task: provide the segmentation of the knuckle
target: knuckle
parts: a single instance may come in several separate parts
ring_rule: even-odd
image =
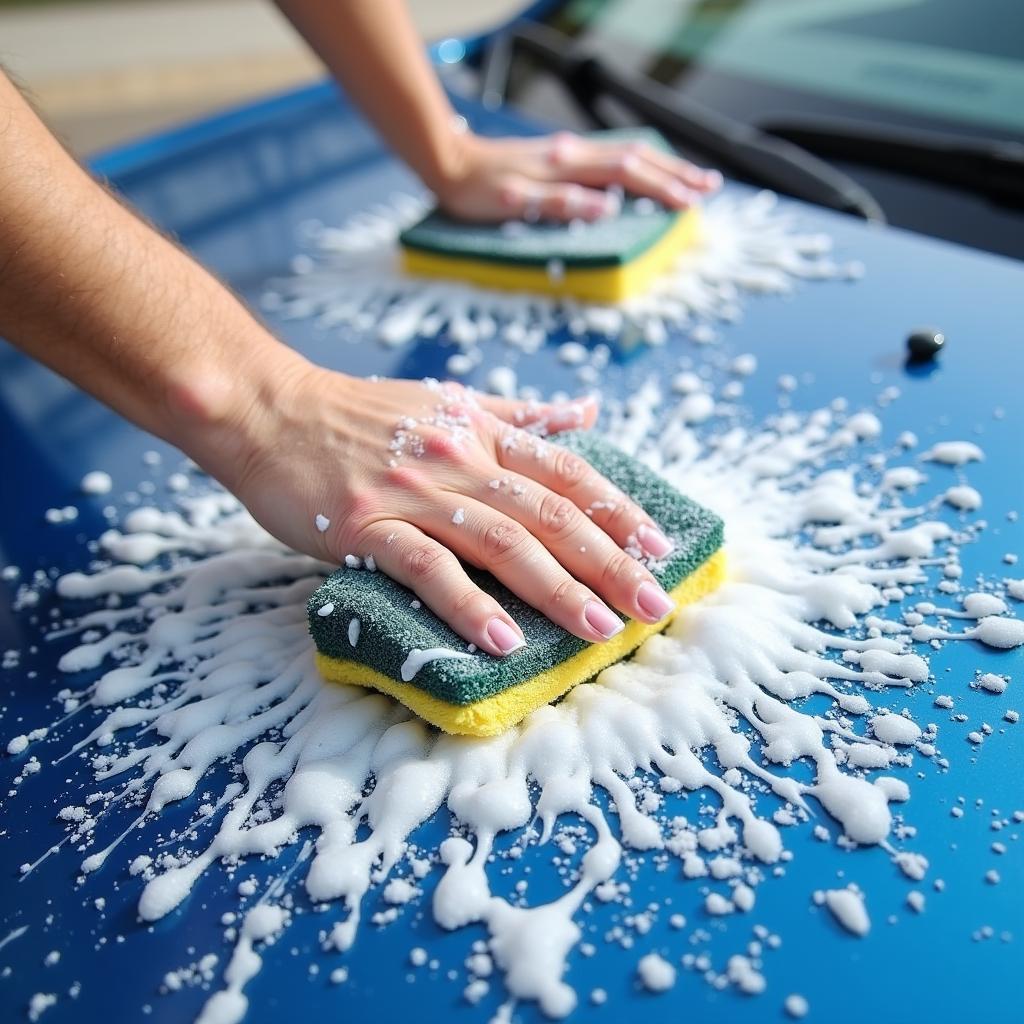
[[[458,439],[448,434],[435,433],[426,438],[424,442],[424,453],[433,458],[452,464],[461,465],[468,460],[469,454],[465,445]]]
[[[377,496],[369,492],[358,492],[352,496],[349,504],[347,520],[358,523],[371,518],[378,508]]]
[[[420,584],[430,581],[439,571],[445,560],[445,554],[440,547],[426,543],[417,543],[407,548],[403,555],[403,559],[410,579]]]
[[[624,183],[630,181],[635,178],[640,165],[640,161],[636,154],[630,151],[626,151],[620,155],[616,162],[614,170],[615,176],[620,183]]]
[[[565,206],[564,199],[561,193],[557,192],[553,192],[546,197],[542,205],[543,210],[547,216],[557,218],[564,212]]]
[[[550,600],[552,607],[564,607],[580,603],[581,587],[572,577],[565,577],[555,584],[552,590]]]
[[[458,596],[453,603],[452,608],[453,613],[462,616],[466,615],[481,607],[488,602],[486,595],[477,588],[470,588]]]
[[[331,555],[339,561],[343,560],[346,554],[352,553],[355,548],[359,547],[359,541],[368,537],[370,531],[364,529],[363,525],[353,517],[347,517],[345,521],[334,535],[333,543],[329,544]]]
[[[512,556],[523,547],[526,542],[527,535],[525,530],[519,525],[509,520],[502,520],[486,528],[483,537],[484,554],[490,562],[499,562]]]
[[[602,571],[602,581],[605,585],[624,584],[630,582],[639,575],[639,569],[637,563],[626,554],[621,552],[616,554],[607,562]]]
[[[418,492],[424,485],[425,481],[424,474],[416,468],[406,465],[396,465],[387,468],[384,473],[385,479],[390,486],[403,491],[412,492]]]
[[[601,512],[601,520],[603,527],[607,530],[618,532],[623,529],[629,529],[636,517],[636,510],[622,495],[618,495],[611,500],[606,502]]]
[[[329,534],[331,555],[341,562],[347,554],[354,554],[376,542],[379,531],[379,525],[370,507],[359,511],[351,511],[339,524],[337,530],[333,530],[333,535]]]
[[[478,434],[486,434],[494,430],[496,423],[500,421],[491,408],[486,408],[480,405],[473,405],[466,415]]]
[[[553,463],[553,469],[556,476],[563,484],[571,486],[577,484],[586,476],[588,469],[586,462],[578,456],[564,448],[558,448],[555,452]]]
[[[542,498],[538,510],[538,518],[540,527],[545,533],[553,535],[561,535],[577,522],[578,511],[573,503],[568,499],[556,494],[549,493]]]

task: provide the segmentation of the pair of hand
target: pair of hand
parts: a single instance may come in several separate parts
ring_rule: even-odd
[[[468,642],[499,657],[523,644],[521,628],[497,602],[474,585],[457,559],[489,571],[513,592],[573,634],[595,643],[611,638],[624,626],[611,609],[651,624],[663,619],[674,605],[639,558],[666,556],[672,545],[651,519],[581,458],[539,437],[540,433],[593,426],[599,409],[593,400],[558,406],[519,402],[479,395],[452,384],[435,386],[392,380],[356,380],[296,360],[276,376],[272,398],[247,412],[245,457],[219,474],[268,530],[291,546],[339,564],[349,556],[366,560],[411,590]],[[614,212],[613,185],[679,209],[720,186],[721,177],[642,143],[607,143],[560,134],[543,138],[485,139],[467,134],[438,197],[446,209],[465,220],[492,221],[533,215],[547,219],[594,219]]]

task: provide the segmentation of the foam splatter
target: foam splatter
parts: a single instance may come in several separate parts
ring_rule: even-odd
[[[460,377],[482,361],[481,345],[496,340],[528,353],[536,351],[551,333],[567,327],[571,334],[640,339],[655,346],[682,330],[700,345],[716,340],[712,322],[738,319],[745,294],[786,294],[799,279],[856,278],[864,272],[858,263],[841,264],[831,257],[828,235],[798,231],[791,215],[778,210],[774,194],[764,192],[749,197],[719,196],[706,204],[701,244],[688,252],[645,294],[618,305],[600,305],[488,290],[462,283],[412,277],[398,269],[397,236],[427,211],[426,199],[399,194],[337,227],[306,224],[311,255],[304,253],[293,263],[294,276],[272,281],[262,300],[265,311],[283,320],[315,318],[321,327],[356,341],[369,337],[394,348],[443,333],[461,350],[449,359],[448,372]],[[570,363],[581,355],[577,349],[564,349],[560,358]]]
[[[882,421],[868,410],[849,414],[842,401],[805,415],[786,412],[758,427],[743,426],[732,405],[758,361],[747,353],[727,364],[731,379],[713,397],[708,374],[691,362],[607,405],[603,429],[611,439],[725,518],[730,582],[622,663],[497,739],[442,737],[383,695],[325,684],[316,674],[305,619],[305,601],[330,567],[282,548],[224,493],[188,494],[189,477],[173,474],[174,511],[138,507],[99,539],[100,562],[59,579],[61,671],[99,675],[93,684],[60,695],[65,714],[91,714],[91,730],[69,752],[90,764],[98,787],[85,803],[60,809],[65,839],[22,868],[27,876],[50,854],[81,857],[81,885],[102,887],[107,862],[120,862],[139,887],[138,917],[152,923],[172,913],[202,876],[227,864],[247,910],[230,913],[233,949],[163,974],[165,990],[217,975],[220,983],[199,1018],[206,1024],[234,1024],[247,1012],[246,987],[292,919],[296,886],[331,914],[323,939],[333,985],[348,981],[344,953],[356,942],[374,892],[385,906],[368,923],[384,926],[431,891],[431,914],[443,929],[485,928],[467,958],[469,1004],[499,985],[509,994],[498,1018],[510,1020],[513,1000],[533,1000],[551,1017],[564,1017],[579,1001],[566,967],[573,950],[592,955],[581,925],[591,905],[623,900],[625,860],[647,853],[678,862],[680,885],[700,885],[707,914],[740,921],[757,907],[758,889],[790,859],[785,830],[804,826],[827,842],[831,818],[841,846],[880,846],[906,878],[920,883],[929,869],[925,854],[902,847],[913,834],[893,822],[911,792],[915,757],[944,766],[937,728],[876,706],[931,680],[927,651],[952,640],[1004,648],[1024,643],[1024,629],[993,584],[964,595],[960,557],[982,497],[964,481],[924,505],[906,506],[902,497],[929,482],[918,462],[965,468],[985,455],[973,442],[941,441],[915,460],[916,437],[904,433],[897,453],[858,456],[882,436]],[[372,337],[392,347],[444,333],[457,347],[447,366],[458,377],[486,364],[489,389],[515,397],[518,374],[483,354],[493,341],[530,355],[556,330],[640,339],[654,345],[681,331],[699,346],[717,340],[714,322],[736,319],[746,293],[788,291],[797,280],[861,275],[831,258],[827,237],[799,232],[768,194],[710,202],[705,246],[687,254],[650,294],[615,308],[548,301],[405,277],[396,270],[396,234],[425,210],[423,201],[402,195],[338,228],[309,225],[311,252],[267,292],[265,307],[282,318],[309,318],[355,342]],[[755,996],[767,985],[765,956],[781,939],[755,923],[751,941],[716,969],[707,953],[687,952],[677,962],[716,986]],[[504,840],[556,850],[566,889],[553,903],[530,903],[526,876],[498,882],[492,860]],[[821,903],[852,936],[868,933],[867,895],[852,887],[821,891]],[[172,857],[159,849],[162,816],[196,793],[203,795],[198,818]],[[624,969],[653,991],[673,987],[677,967],[660,952],[631,957]],[[557,355],[586,384],[602,371],[610,349],[569,340]],[[5,744],[11,757],[24,757],[13,787],[44,768],[31,749],[60,725],[25,729]],[[298,845],[292,867],[260,895],[249,862]],[[446,808],[457,825],[433,850],[411,842],[419,826]],[[651,929],[655,910],[631,912],[610,938],[626,948]],[[45,574],[20,587],[15,608],[32,608],[47,580]],[[974,687],[996,697],[1006,689],[1005,677],[980,671]],[[431,656],[473,656],[462,652],[410,651],[410,671]],[[808,1012],[805,998],[791,994],[784,1007],[794,1019]],[[799,381],[785,374],[778,382],[783,407]],[[973,747],[985,743],[993,729],[963,729]],[[416,969],[434,962],[419,946],[408,957]],[[943,500],[956,509],[957,527],[938,517]],[[1024,582],[1010,579],[1005,594],[1020,601]],[[151,851],[121,853],[127,835]],[[789,770],[799,760],[814,768],[809,780]],[[688,919],[674,912],[669,925],[682,932]],[[358,644],[359,621],[351,620],[348,641]],[[605,989],[591,990],[595,1006],[609,999]]]
[[[164,810],[204,788],[213,838],[170,860],[138,855],[124,866],[142,882],[137,913],[149,923],[179,907],[197,880],[223,860],[238,869],[250,858],[277,853],[314,829],[287,881],[340,912],[325,941],[340,956],[355,943],[370,890],[392,893],[376,923],[392,921],[403,903],[420,898],[419,879],[436,870],[431,913],[445,930],[483,924],[489,937],[479,951],[497,977],[474,977],[465,997],[476,999],[499,979],[514,1000],[535,1000],[549,1017],[564,1017],[578,998],[565,976],[568,956],[580,943],[585,901],[615,899],[624,852],[657,851],[678,860],[684,877],[713,883],[708,903],[730,914],[749,914],[772,866],[789,859],[781,829],[807,820],[815,807],[836,821],[845,845],[883,845],[911,877],[922,878],[928,860],[892,845],[893,804],[908,799],[908,751],[934,757],[936,735],[903,716],[874,710],[872,694],[915,687],[930,678],[918,641],[967,638],[998,646],[1020,641],[1020,624],[995,594],[968,595],[959,611],[923,601],[897,621],[883,618],[885,608],[926,583],[930,566],[952,566],[970,535],[901,502],[894,491],[868,486],[852,455],[882,429],[873,413],[846,414],[841,404],[803,416],[788,412],[755,430],[728,423],[699,440],[679,398],[649,380],[633,399],[611,405],[608,436],[725,518],[730,581],[623,662],[499,738],[479,740],[441,736],[381,694],[325,684],[315,672],[303,609],[328,567],[278,546],[223,492],[177,499],[178,511],[138,508],[99,540],[105,562],[57,580],[61,600],[98,602],[69,629],[81,637],[60,659],[63,672],[102,670],[96,682],[68,699],[91,709],[96,724],[73,750],[90,759],[101,792],[86,806],[60,812],[70,846],[84,848],[82,879],[102,869],[126,835],[155,834]],[[246,1013],[245,985],[260,969],[262,949],[288,927],[283,881],[242,916],[221,985],[199,1018],[207,1024],[230,1024]],[[488,864],[499,834],[575,852],[569,886],[557,901],[532,905],[496,894]],[[681,962],[750,995],[766,986],[760,956],[735,954],[717,975],[701,954]],[[444,806],[459,826],[435,851],[409,851],[410,835]],[[856,935],[866,933],[862,896],[849,888],[822,895],[831,911]],[[707,817],[681,814],[674,793],[713,793],[719,804]],[[977,621],[961,632],[928,626],[924,618],[949,613]],[[643,982],[657,989],[668,976],[658,959],[641,961]],[[223,759],[241,769],[217,790],[213,768]],[[800,783],[787,770],[799,758],[814,766],[813,779]],[[23,753],[45,730],[12,739],[7,749]],[[565,814],[580,822],[571,836],[555,822]],[[826,699],[829,710],[803,708],[810,696]],[[123,821],[125,805],[142,800],[133,822]]]

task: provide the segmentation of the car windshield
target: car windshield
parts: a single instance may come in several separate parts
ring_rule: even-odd
[[[1024,4],[1017,0],[795,0],[572,0],[550,13],[547,23],[586,42],[590,52],[672,85],[700,88],[702,77],[729,76],[765,83],[778,96],[804,93],[878,111],[889,121],[928,122],[1001,137],[1024,136]]]

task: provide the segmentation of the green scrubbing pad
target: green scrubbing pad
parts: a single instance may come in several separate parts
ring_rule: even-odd
[[[580,223],[571,229],[562,224],[543,222],[490,226],[461,222],[435,210],[400,235],[405,269],[416,274],[463,279],[485,286],[570,296],[596,302],[616,302],[643,291],[697,236],[697,212],[667,210],[646,199],[625,199],[620,214],[590,223]],[[595,132],[591,138],[642,141],[666,150],[668,146],[657,132],[650,130]]]
[[[447,731],[485,735],[502,731],[541,704],[547,702],[631,651],[647,636],[665,626],[629,621],[622,633],[602,644],[591,644],[570,634],[516,597],[489,574],[469,569],[470,576],[502,605],[522,628],[528,644],[502,659],[478,651],[470,657],[448,657],[426,662],[410,677],[402,672],[411,652],[444,649],[465,654],[466,642],[425,607],[413,607],[416,595],[380,573],[342,567],[328,578],[309,600],[308,616],[322,674],[337,681],[373,686],[397,697],[422,716]],[[717,516],[682,495],[646,467],[591,434],[571,433],[558,436],[558,443],[574,450],[640,505],[676,544],[671,554],[651,571],[680,606],[714,588],[723,576],[723,559],[715,556],[722,544],[723,524]]]

